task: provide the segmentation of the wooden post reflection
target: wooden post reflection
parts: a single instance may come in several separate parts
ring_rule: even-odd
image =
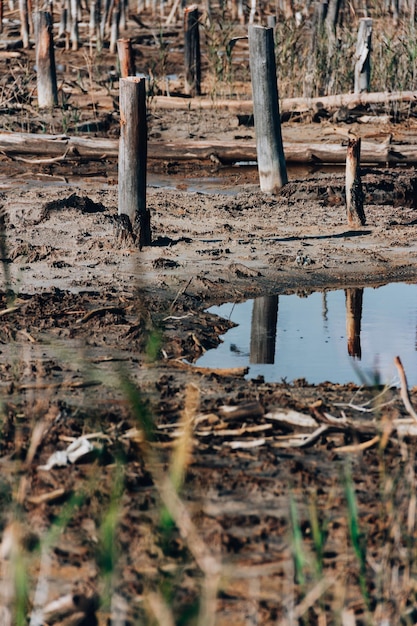
[[[263,296],[255,299],[253,305],[251,325],[250,358],[250,363],[255,364],[274,364],[278,311],[278,296]]]
[[[361,359],[361,343],[360,338],[362,313],[363,293],[363,289],[360,288],[345,289],[346,307],[347,346],[349,355]]]

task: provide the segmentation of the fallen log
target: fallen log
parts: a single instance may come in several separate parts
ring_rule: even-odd
[[[91,159],[118,158],[118,140],[102,138],[93,138],[78,136],[54,135],[22,133],[0,133],[0,151],[7,156],[26,155],[49,157],[83,158]],[[254,142],[235,142],[197,141],[153,142],[148,143],[148,159],[171,161],[205,160],[225,164],[240,162],[256,162],[256,147]],[[287,163],[302,164],[344,164],[346,157],[346,146],[341,143],[297,143],[284,141],[284,150]],[[361,160],[362,164],[417,164],[417,145],[399,145],[371,142],[362,142]]]
[[[400,102],[417,104],[417,91],[361,93],[355,94],[352,93],[310,98],[299,97],[295,98],[280,98],[280,109],[281,113],[317,111],[321,109],[328,110],[335,110],[343,107],[349,109],[375,104],[383,105]],[[178,110],[222,109],[244,114],[254,113],[252,100],[219,100],[204,98],[189,98],[169,96],[155,96],[150,103],[150,108],[171,110],[180,109]]]

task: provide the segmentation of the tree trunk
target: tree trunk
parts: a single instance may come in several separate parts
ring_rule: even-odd
[[[346,201],[348,224],[355,227],[363,226],[366,224],[366,220],[363,208],[364,195],[362,189],[360,169],[360,160],[361,138],[351,138],[348,143],[346,161]]]
[[[36,51],[37,81],[38,108],[52,108],[58,104],[57,82],[52,29],[52,17],[49,12],[37,11],[34,16]]]
[[[30,47],[29,34],[29,29],[28,6],[28,0],[19,0],[19,11],[21,24],[20,31],[24,49],[28,49]]]
[[[147,149],[146,91],[146,78],[127,77],[120,79],[120,121],[121,125],[119,147],[119,197],[118,212],[119,216],[127,216],[140,249],[151,244],[151,237],[150,214],[146,206],[146,183]]]
[[[133,47],[129,38],[118,39],[117,44],[118,54],[120,66],[120,71],[121,77],[125,78],[129,76],[135,76],[135,64]]]
[[[200,49],[199,26],[199,12],[196,5],[191,5],[184,10],[184,54],[186,81],[185,88],[186,93],[192,95],[200,95],[201,91],[201,66]]]
[[[258,168],[261,190],[268,193],[274,193],[287,183],[287,173],[282,141],[276,70],[273,29],[268,29],[258,26],[249,26],[249,47],[253,102],[253,107],[256,136]]]
[[[359,23],[356,51],[356,61],[354,75],[354,94],[370,91],[370,58],[371,50],[372,28],[372,19],[368,18],[362,18]]]

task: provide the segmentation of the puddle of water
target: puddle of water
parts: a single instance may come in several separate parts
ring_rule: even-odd
[[[238,326],[230,330],[222,337],[223,341],[217,349],[207,351],[198,361],[196,365],[207,367],[230,367],[249,366],[248,378],[254,378],[262,374],[267,382],[280,382],[283,378],[290,382],[298,378],[305,378],[311,385],[326,381],[343,384],[351,382],[372,384],[377,376],[382,383],[398,382],[397,371],[393,363],[394,356],[399,355],[406,370],[409,386],[417,385],[417,284],[392,283],[378,288],[337,290],[323,293],[316,292],[306,297],[295,295],[268,296],[236,304],[229,303],[210,308],[210,312],[235,322]]]

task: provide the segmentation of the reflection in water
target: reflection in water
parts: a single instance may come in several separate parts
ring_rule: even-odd
[[[360,337],[362,313],[363,295],[363,289],[357,288],[345,289],[346,305],[346,317],[347,339],[348,354],[353,357],[357,357],[360,361],[361,357],[361,341]]]
[[[255,299],[253,305],[251,327],[250,352],[250,363],[257,364],[273,364],[275,359],[275,350],[278,310],[278,296],[265,296]]]
[[[417,285],[394,283],[379,288],[351,289],[312,293],[307,298],[294,295],[280,295],[278,316],[278,296],[269,296],[236,304],[230,303],[211,308],[210,312],[229,318],[237,325],[226,333],[218,349],[207,351],[196,364],[207,367],[220,367],[249,366],[249,378],[263,376],[268,381],[292,380],[303,377],[312,384],[328,380],[336,383],[361,382],[365,379],[371,384],[377,377],[384,382],[391,382],[398,375],[392,359],[399,354],[405,367],[410,385],[417,385],[417,354],[414,340],[417,323]]]

